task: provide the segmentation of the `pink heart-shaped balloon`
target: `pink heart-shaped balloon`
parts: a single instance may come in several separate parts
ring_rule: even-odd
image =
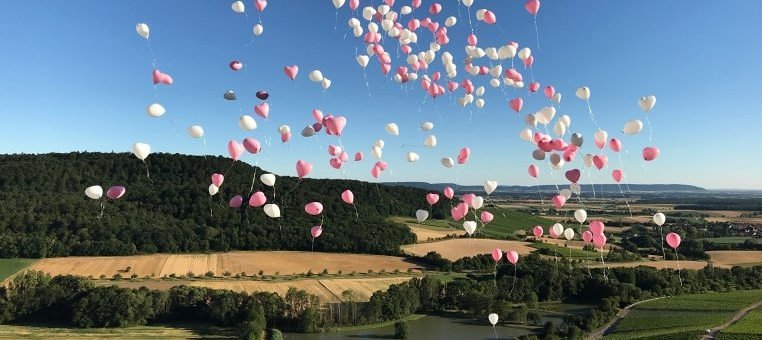
[[[297,65],[290,65],[292,66],[288,66],[284,67],[284,72],[288,78],[289,77],[293,81],[296,77],[298,73],[299,69]]]
[[[219,188],[220,187],[221,187],[224,181],[224,177],[223,175],[218,173],[214,173],[211,177],[211,180],[214,185]]]
[[[320,123],[324,122],[323,121],[324,116],[322,111],[318,109],[313,109],[312,111],[312,115],[316,122]]]
[[[242,205],[243,199],[244,198],[240,195],[235,195],[237,196],[232,197],[229,202],[229,207],[234,208],[238,208]]]
[[[588,230],[589,231],[584,231],[582,234],[582,238],[585,243],[588,243],[592,241],[593,237],[593,236],[592,232]]]
[[[381,170],[379,167],[375,166],[371,169],[371,174],[374,178],[378,178],[380,174]]]
[[[534,56],[530,55],[530,56],[524,59],[523,61],[525,68],[531,68],[531,67],[533,64],[534,60]]]
[[[565,205],[566,201],[566,197],[561,195],[555,195],[552,199],[553,204],[556,209],[560,209]]]
[[[523,99],[521,98],[515,98],[511,100],[510,100],[509,104],[510,108],[514,110],[516,112],[520,112],[523,106]]]
[[[608,161],[606,156],[604,155],[595,155],[593,158],[593,162],[594,164],[599,170],[606,166],[607,162]]]
[[[518,261],[519,257],[519,255],[517,251],[511,250],[506,252],[506,257],[507,261],[514,265],[516,265]]]
[[[464,89],[467,94],[471,94],[474,90],[474,86],[472,82],[470,80],[466,79],[463,81],[462,81],[461,85]]]
[[[339,157],[337,158],[343,162],[344,162],[348,161],[349,157],[347,152],[346,151],[342,151],[337,157]]]
[[[329,145],[328,147],[328,151],[329,155],[333,156],[337,156],[338,154],[342,152],[342,148],[339,146]]]
[[[412,7],[415,9],[421,6],[422,0],[412,0]]]
[[[113,186],[108,189],[108,190],[106,194],[107,198],[114,200],[121,198],[126,192],[126,188],[123,186]]]
[[[538,82],[531,82],[528,88],[529,92],[533,93],[539,90],[540,86],[540,83]]]
[[[313,169],[313,165],[310,163],[303,160],[299,160],[296,164],[296,168],[298,177],[302,178],[306,176],[310,173],[311,173]]]
[[[452,93],[453,92],[459,87],[459,84],[456,82],[452,81],[448,81],[448,82],[446,85],[448,91]]]
[[[501,249],[497,248],[496,248],[492,251],[491,255],[493,259],[495,262],[499,262],[502,258],[503,257],[503,253]]]
[[[267,5],[267,1],[265,0],[255,0],[254,2],[256,7],[258,11],[263,12]]]
[[[494,215],[488,211],[482,211],[480,215],[480,220],[481,220],[483,224],[487,224],[494,220]]]
[[[429,8],[429,12],[433,15],[439,14],[440,13],[442,9],[442,5],[438,3],[433,3]]]
[[[578,148],[576,145],[575,145],[571,144],[573,145],[568,145],[566,149],[563,154],[563,158],[565,162],[572,162],[576,156]]]
[[[577,183],[578,182],[580,177],[581,177],[581,171],[578,169],[573,169],[565,172],[565,176],[569,181],[573,183]]]
[[[354,159],[356,161],[361,161],[364,157],[364,156],[362,152],[357,152],[356,154],[355,152]]]
[[[340,169],[343,163],[340,159],[336,158],[331,158],[329,162],[331,167],[332,167],[335,169]]]
[[[540,226],[537,226],[533,227],[532,231],[535,238],[538,239],[543,235],[543,228]]]
[[[156,68],[153,72],[152,76],[153,80],[153,84],[159,84],[159,83],[167,85],[172,85],[173,83],[173,79],[169,74],[163,73],[157,69]]]
[[[287,142],[290,140],[292,135],[291,132],[284,132],[286,133],[281,133],[281,139],[282,143],[286,143]]]
[[[395,1],[393,0],[384,0],[384,3],[390,7],[393,7]]]
[[[230,62],[229,66],[231,70],[237,71],[241,69],[242,69],[243,65],[242,63],[236,60]]]
[[[452,199],[454,196],[454,190],[450,187],[445,187],[443,191],[444,195],[449,199]]]
[[[539,174],[539,169],[535,164],[531,164],[528,168],[528,172],[531,177],[537,178]]]
[[[593,236],[593,241],[594,245],[600,249],[603,249],[607,241],[607,237],[605,235],[601,234],[598,234]]]
[[[244,146],[240,143],[238,141],[232,140],[228,143],[227,149],[230,156],[234,161],[238,160],[245,150]]]
[[[471,193],[470,193],[462,196],[461,199],[466,205],[466,207],[471,206],[472,206],[473,200],[476,196],[475,194]]]
[[[617,169],[612,171],[612,178],[618,183],[621,181],[623,174],[622,170]]]
[[[552,86],[548,86],[544,88],[544,95],[549,99],[550,99],[554,96],[555,92],[555,88]]]
[[[316,216],[322,213],[323,209],[323,205],[319,202],[311,202],[307,204],[306,204],[304,208],[306,213],[310,214],[308,215]]]
[[[566,149],[567,145],[562,139],[554,139],[552,140],[551,141],[551,146],[553,150],[558,151],[562,151]]]
[[[346,124],[346,118],[343,116],[338,116],[336,117],[329,117],[324,120],[324,124],[326,128],[329,135],[341,135],[344,128]]]
[[[400,49],[404,54],[408,54],[412,53],[412,47],[409,45],[402,45],[400,48]]]
[[[349,6],[352,11],[356,10],[359,6],[359,0],[349,0]]]
[[[531,14],[536,16],[539,10],[540,6],[540,1],[538,0],[529,0],[525,2],[525,9]]]
[[[622,142],[619,139],[613,138],[608,143],[611,150],[615,151],[613,152],[618,152],[620,151],[622,146]]]
[[[310,231],[312,238],[317,238],[321,235],[323,230],[322,227],[323,226],[313,226]]]
[[[645,147],[642,152],[642,156],[645,161],[651,161],[657,158],[659,154],[659,149],[655,147]]]
[[[253,138],[248,137],[243,140],[243,145],[246,151],[253,154],[257,154],[261,149],[261,145],[259,141]]]
[[[426,199],[429,204],[432,205],[436,204],[439,200],[439,195],[435,193],[430,193],[426,195]]]
[[[388,165],[388,163],[384,161],[378,161],[375,163],[375,167],[378,167],[381,171],[385,171],[387,169]]]
[[[266,202],[267,201],[266,197],[264,193],[260,191],[257,191],[259,192],[255,192],[250,198],[249,201],[249,205],[252,207],[259,207],[263,206]]]
[[[679,234],[672,232],[671,232],[667,234],[665,238],[668,244],[671,248],[675,249],[679,246],[681,242],[681,238]]]
[[[546,152],[550,152],[554,149],[553,148],[552,140],[540,140],[537,144],[538,148]]]
[[[596,220],[595,221],[591,221],[588,226],[593,235],[598,235],[602,234],[605,227],[605,226],[602,221]]]
[[[483,15],[484,22],[491,25],[496,23],[496,16],[492,11],[488,10],[484,12],[484,17]]]
[[[354,195],[352,191],[348,189],[343,192],[342,191],[341,197],[344,202],[348,204],[353,204],[354,200]]]
[[[465,147],[460,150],[457,160],[458,164],[465,164],[468,160],[470,158],[470,154],[471,154],[470,148],[466,147]]]
[[[473,33],[472,33],[467,37],[467,41],[468,45],[472,46],[476,46],[478,42],[478,40],[477,36]]]
[[[523,78],[521,74],[517,71],[515,69],[511,68],[511,69],[506,70],[505,75],[506,77],[515,82],[519,82],[523,80]]]
[[[382,63],[381,65],[382,73],[386,75],[387,74],[390,72],[391,68],[391,64],[389,63]]]
[[[260,116],[264,118],[268,118],[270,109],[268,102],[264,102],[260,104],[255,106],[254,109],[255,113]]]

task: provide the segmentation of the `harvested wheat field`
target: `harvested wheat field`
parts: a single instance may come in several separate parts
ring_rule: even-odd
[[[39,270],[53,275],[64,274],[98,277],[103,275],[109,278],[117,274],[127,277],[135,274],[140,277],[151,276],[160,277],[174,275],[179,276],[191,273],[197,276],[212,271],[217,277],[228,271],[233,275],[241,273],[254,274],[261,272],[266,275],[278,273],[282,275],[306,273],[311,270],[314,274],[327,269],[330,274],[340,271],[345,273],[375,271],[405,271],[419,266],[400,257],[373,255],[285,251],[254,251],[207,254],[164,254],[112,257],[74,257],[42,259],[28,268],[32,270]]]
[[[706,251],[710,256],[712,263],[716,266],[726,267],[739,266],[743,266],[762,265],[762,251]]]
[[[361,301],[367,301],[373,293],[379,290],[384,291],[391,285],[400,283],[410,280],[413,276],[401,276],[399,277],[358,278],[312,279],[303,279],[288,281],[279,281],[271,282],[267,281],[235,280],[231,279],[210,281],[166,280],[133,281],[99,282],[104,285],[117,285],[121,287],[137,288],[144,287],[160,290],[168,290],[173,287],[182,285],[207,287],[217,289],[227,289],[235,291],[241,291],[249,293],[262,291],[277,293],[283,297],[291,286],[317,296],[324,302],[340,302],[342,293],[347,290],[352,290]]]
[[[605,263],[605,267],[631,268],[641,266],[646,266],[658,269],[678,269],[677,261],[667,260],[659,260],[657,261],[647,261],[625,262],[621,262]],[[704,261],[679,261],[679,269],[695,269],[693,270],[703,269],[708,263]],[[601,267],[604,265],[600,263],[590,264],[590,267]]]
[[[450,230],[434,230],[427,228],[421,227],[409,226],[411,232],[415,234],[419,243],[424,242],[445,238],[450,235],[457,235],[462,234],[462,232],[454,229]]]
[[[449,260],[454,261],[463,257],[470,257],[481,254],[489,254],[495,248],[499,248],[503,250],[514,250],[523,255],[528,254],[536,249],[529,247],[530,243],[519,241],[467,238],[459,238],[441,241],[412,245],[407,245],[402,247],[404,252],[419,256],[423,256],[432,251],[439,253],[443,257]]]

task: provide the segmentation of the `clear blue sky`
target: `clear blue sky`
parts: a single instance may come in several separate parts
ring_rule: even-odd
[[[206,128],[208,153],[225,154],[226,141],[251,136],[274,141],[260,156],[245,156],[246,161],[292,176],[296,160],[305,159],[316,165],[312,177],[370,178],[369,146],[380,137],[386,141],[384,156],[391,168],[381,176],[383,181],[422,180],[476,184],[492,178],[503,184],[534,184],[526,173],[532,146],[518,139],[524,113],[533,112],[547,103],[541,95],[506,89],[509,97],[524,96],[525,108],[520,116],[509,109],[502,92],[488,87],[485,109],[459,108],[453,95],[430,100],[417,83],[401,86],[382,76],[374,57],[366,70],[371,95],[366,87],[362,69],[354,62],[357,48],[362,53],[364,45],[352,36],[346,22],[352,16],[347,5],[337,13],[329,0],[272,0],[261,18],[266,32],[255,39],[250,30],[260,18],[251,1],[246,1],[248,16],[232,13],[229,1],[69,1],[0,1],[0,137],[0,153],[91,151],[128,151],[134,142],[149,142],[157,152],[204,153],[202,141],[188,138],[185,128],[196,123]],[[584,152],[591,152],[593,131],[585,103],[574,97],[574,88],[585,84],[592,89],[591,105],[602,128],[625,141],[624,169],[631,183],[688,183],[714,188],[762,188],[762,158],[754,154],[762,121],[761,1],[543,1],[538,19],[541,49],[537,50],[532,19],[519,0],[477,0],[470,12],[486,7],[496,12],[499,27],[473,23],[482,47],[499,46],[512,39],[534,50],[536,79],[544,86],[551,83],[564,96],[558,113],[572,116],[571,131],[580,131],[587,137]],[[351,152],[362,150],[369,160],[344,165],[344,173],[328,167],[327,144],[338,142],[334,136],[303,138],[298,133],[311,119],[312,108],[349,117],[343,143]],[[450,29],[451,44],[444,47],[461,60],[469,27],[467,11],[454,0],[443,0],[444,12],[434,18],[459,17],[459,24]],[[638,97],[655,93],[659,100],[651,115],[654,130],[653,141],[649,142],[647,128],[637,137],[617,133],[629,118],[646,119],[636,103]],[[249,134],[236,126],[240,112],[252,114],[255,91],[270,91],[271,116],[268,122],[258,118],[259,128]],[[147,43],[134,32],[138,21],[151,25],[151,42],[160,69],[174,75],[175,85],[154,89],[150,80],[152,65]],[[447,170],[438,164],[441,156],[455,157],[462,146],[471,146],[473,156],[467,165]],[[425,134],[417,128],[422,121],[433,121],[439,144],[436,149],[410,148],[403,145],[421,145]],[[326,93],[307,79],[308,71],[318,68],[334,82]],[[644,166],[639,149],[649,144],[661,147],[661,158]],[[144,108],[154,100],[163,104],[169,112],[159,119],[147,116]],[[295,135],[290,143],[281,145],[276,127],[288,123]],[[608,172],[620,165],[610,151],[610,170],[595,174],[598,182],[612,183]],[[283,75],[282,66],[298,63],[300,76],[292,82]],[[402,135],[394,138],[383,131],[385,123],[397,121]],[[553,183],[548,163],[539,163],[542,183]],[[231,72],[227,65],[233,58],[245,62],[244,72]],[[230,88],[238,92],[239,102],[225,102],[221,95]],[[406,163],[404,156],[411,149],[421,154],[419,163]],[[426,48],[431,36],[421,29],[417,49]],[[395,57],[395,43],[388,41],[384,45],[394,55],[395,67],[405,59]],[[423,17],[430,1],[413,13]],[[459,79],[466,76],[462,64],[458,65]],[[382,2],[361,0],[361,7]],[[583,167],[580,160],[565,168]],[[556,172],[555,182],[566,183]],[[476,82],[487,86],[488,77]],[[441,71],[439,59],[432,66]],[[398,0],[395,8],[408,3]]]

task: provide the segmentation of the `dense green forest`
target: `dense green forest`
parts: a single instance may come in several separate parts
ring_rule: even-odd
[[[305,214],[303,207],[307,202],[318,201],[324,205],[324,231],[314,248],[318,251],[399,254],[399,245],[414,242],[415,236],[404,226],[387,221],[386,217],[396,215],[412,216],[417,208],[427,207],[424,190],[404,187],[387,186],[351,180],[298,179],[293,177],[278,177],[274,189],[263,185],[257,178],[266,171],[242,162],[233,162],[230,158],[193,156],[173,154],[153,154],[143,163],[128,153],[74,153],[61,154],[21,155],[0,155],[0,258],[25,257],[30,258],[78,255],[124,255],[161,252],[171,253],[240,250],[309,250],[311,242],[309,228],[320,223],[320,218]],[[113,185],[126,186],[126,194],[120,200],[113,201],[102,198],[105,208],[100,219],[101,204],[84,196],[85,187],[99,184],[106,190]],[[266,216],[261,208],[252,208],[246,204],[255,174],[254,192],[262,190],[270,202],[274,199],[281,209],[283,218],[273,219]],[[211,174],[224,173],[225,180],[218,194],[210,198],[208,191]],[[353,207],[343,202],[339,196],[347,188],[354,192],[358,218]],[[239,194],[244,196],[244,205],[238,209],[228,208],[228,199]],[[435,216],[444,216],[445,207],[440,203],[433,211]],[[150,179],[146,173],[146,165],[150,173]]]
[[[497,275],[470,275],[466,278],[443,282],[431,275],[390,286],[387,291],[374,293],[368,302],[361,302],[351,290],[342,294],[343,303],[323,305],[316,296],[292,288],[283,296],[267,292],[247,293],[198,287],[179,286],[166,291],[109,287],[94,287],[92,281],[82,277],[68,276],[51,277],[40,272],[26,272],[14,277],[8,288],[0,287],[0,322],[22,324],[38,322],[53,322],[72,327],[124,327],[157,323],[188,322],[212,324],[239,329],[243,338],[251,338],[267,327],[299,332],[320,332],[339,326],[366,324],[399,319],[414,313],[453,313],[486,321],[486,314],[498,312],[501,321],[541,325],[538,302],[557,301],[592,304],[596,306],[588,315],[568,314],[560,326],[546,324],[537,335],[547,339],[571,338],[576,339],[608,322],[620,308],[637,301],[654,297],[698,292],[755,289],[762,288],[762,267],[722,269],[709,266],[701,270],[681,270],[682,285],[676,271],[668,269],[659,270],[649,267],[602,269],[587,270],[576,261],[544,259],[534,253],[519,260],[515,279],[513,265],[498,266]]]

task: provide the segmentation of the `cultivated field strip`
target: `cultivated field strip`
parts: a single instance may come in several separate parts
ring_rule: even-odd
[[[330,273],[365,273],[371,270],[375,272],[393,272],[397,270],[404,272],[419,266],[400,257],[373,255],[287,251],[254,251],[205,254],[161,254],[130,256],[100,257],[72,257],[43,259],[30,266],[29,270],[38,270],[54,275],[63,275],[70,274],[96,278],[103,276],[110,278],[117,274],[127,278],[134,274],[141,278],[148,276],[155,277],[172,276],[182,276],[191,273],[197,276],[212,272],[216,277],[228,272],[234,276],[239,273],[273,275],[277,273],[281,275],[299,274],[308,272],[319,273],[326,269]]]

